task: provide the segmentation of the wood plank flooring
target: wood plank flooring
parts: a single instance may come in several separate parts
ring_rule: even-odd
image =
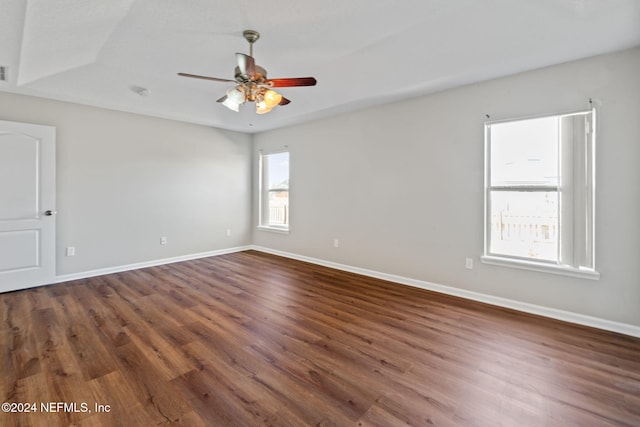
[[[3,402],[30,405],[31,412],[0,412],[0,426],[302,426],[640,426],[640,339],[556,321],[252,251],[232,254],[115,274],[0,295],[0,391]]]

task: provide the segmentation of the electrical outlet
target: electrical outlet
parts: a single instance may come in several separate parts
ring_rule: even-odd
[[[226,229],[226,236],[229,237],[231,236],[231,229]]]
[[[75,256],[75,247],[71,246],[70,247],[66,247],[66,255],[67,257],[71,257]]]
[[[334,241],[334,247],[337,248],[339,247],[339,239],[335,238]]]
[[[469,269],[473,269],[473,259],[471,258],[466,258],[465,261],[465,268]]]
[[[160,239],[160,244],[162,245],[166,245],[167,243],[167,238],[166,236],[162,236]]]

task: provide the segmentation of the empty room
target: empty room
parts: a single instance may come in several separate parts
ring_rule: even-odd
[[[374,0],[370,1],[74,0],[2,0],[0,7],[0,426],[630,426],[640,426],[640,1],[634,0]]]

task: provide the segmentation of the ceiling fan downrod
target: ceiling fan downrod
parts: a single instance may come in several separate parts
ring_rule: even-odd
[[[243,33],[244,38],[249,42],[250,46],[250,51],[249,56],[253,56],[253,45],[260,37],[260,33],[254,30],[245,30]]]

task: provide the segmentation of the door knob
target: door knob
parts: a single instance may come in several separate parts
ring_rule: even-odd
[[[47,216],[51,216],[57,214],[57,212],[52,210],[48,210],[43,213]]]

